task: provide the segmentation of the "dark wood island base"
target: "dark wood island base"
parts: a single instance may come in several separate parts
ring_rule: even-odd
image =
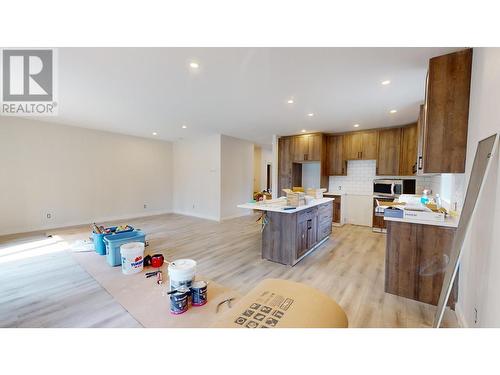
[[[262,236],[262,257],[265,259],[287,265],[293,266],[294,265],[328,239],[332,231],[333,200],[328,202],[293,213],[267,211],[266,214],[268,221],[264,228]]]

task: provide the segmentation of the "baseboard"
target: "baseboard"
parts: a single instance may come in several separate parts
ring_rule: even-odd
[[[241,213],[224,217],[220,219],[221,222],[245,216],[252,215],[252,211],[250,210],[246,211],[246,210],[242,212]]]
[[[182,211],[178,210],[173,210],[172,213],[180,215],[194,217],[208,220],[220,222],[221,221],[220,218],[208,215],[201,214],[189,212]]]
[[[27,233],[47,231],[61,229],[78,226],[87,225],[93,222],[100,223],[115,221],[123,221],[152,216],[156,216],[160,215],[169,214],[173,212],[170,210],[157,210],[153,211],[131,214],[126,214],[103,217],[85,219],[63,223],[57,223],[38,226],[27,227],[25,228],[14,229],[14,231],[9,230],[9,232],[0,232],[0,236],[14,235]]]
[[[459,327],[464,328],[470,328],[466,321],[465,317],[461,308],[459,304],[456,304],[455,308],[455,312],[459,326]]]

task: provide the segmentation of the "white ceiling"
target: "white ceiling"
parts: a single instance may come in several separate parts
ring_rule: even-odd
[[[424,85],[427,66],[430,57],[453,51],[458,48],[59,48],[58,55],[59,116],[48,120],[79,126],[166,140],[174,140],[212,133],[220,133],[253,141],[264,145],[271,144],[272,134],[285,135],[298,133],[302,130],[331,132],[353,130],[353,123],[361,123],[360,129],[399,125],[417,120],[418,107],[424,98]],[[189,67],[189,61],[196,61],[201,65],[197,71]],[[391,85],[381,85],[382,80],[391,80]],[[286,104],[290,97],[294,98],[295,104]],[[396,114],[389,114],[390,109],[398,109]],[[306,116],[313,111],[314,117]],[[180,128],[184,123],[188,129]]]

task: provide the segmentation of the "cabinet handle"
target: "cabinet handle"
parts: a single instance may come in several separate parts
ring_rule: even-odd
[[[360,153],[361,156],[360,157],[362,160],[362,150]]]

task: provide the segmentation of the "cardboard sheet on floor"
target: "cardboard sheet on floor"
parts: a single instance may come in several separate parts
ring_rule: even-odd
[[[348,324],[347,316],[340,306],[327,295],[306,285],[286,280],[274,279],[265,279],[247,294],[239,299],[236,305],[225,313],[214,325],[214,327],[241,328],[347,328]]]
[[[197,280],[205,280],[209,282],[208,291],[208,302],[204,306],[192,307],[186,312],[180,315],[171,315],[169,311],[170,306],[168,297],[164,294],[168,287],[168,274],[166,265],[162,266],[165,283],[161,286],[156,284],[156,277],[146,278],[145,272],[156,270],[149,267],[144,269],[142,273],[131,275],[123,275],[120,267],[110,267],[107,263],[105,258],[93,252],[85,252],[81,253],[73,253],[74,257],[87,272],[101,285],[140,323],[146,328],[201,328],[211,326],[228,308],[227,304],[222,305],[217,313],[217,305],[222,301],[228,298],[235,298],[235,303],[239,297],[238,293],[200,276]]]

